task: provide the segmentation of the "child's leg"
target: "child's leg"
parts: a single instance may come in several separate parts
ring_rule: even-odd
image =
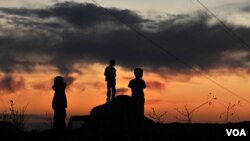
[[[110,102],[111,90],[111,85],[110,87],[109,82],[107,82],[107,102]]]
[[[116,91],[116,89],[114,84],[111,88],[112,90],[112,95],[111,99],[112,101],[115,97]]]

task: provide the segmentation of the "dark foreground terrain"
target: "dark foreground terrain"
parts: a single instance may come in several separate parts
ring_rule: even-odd
[[[190,141],[194,140],[203,141],[210,141],[247,140],[249,141],[250,131],[250,121],[245,122],[221,124],[190,124],[178,123],[158,124],[145,117],[140,128],[139,129],[137,120],[133,110],[134,109],[131,97],[124,95],[116,96],[112,102],[103,104],[95,107],[91,110],[90,115],[82,116],[75,116],[70,118],[67,131],[61,132],[56,132],[52,130],[41,131],[23,132],[16,130],[9,125],[9,123],[4,123],[0,124],[0,141],[6,141],[10,140],[17,141],[89,141]],[[230,137],[227,136],[231,133]]]
[[[250,132],[250,122],[242,122],[238,123],[218,124],[183,124],[179,123],[159,124],[155,124],[151,127],[137,128],[85,128],[68,130],[62,133],[56,133],[52,130],[41,131],[23,132],[8,132],[8,130],[2,130],[0,134],[1,134],[1,141],[13,140],[16,141],[55,141],[59,140],[70,141],[104,141],[108,140],[121,141],[174,141],[187,141],[191,140],[208,141],[216,141],[237,140],[249,140]],[[229,138],[227,134],[226,129],[238,129],[240,134],[242,128],[246,135],[246,137],[242,134],[238,136],[235,136],[238,132],[234,130],[234,135],[232,134]]]

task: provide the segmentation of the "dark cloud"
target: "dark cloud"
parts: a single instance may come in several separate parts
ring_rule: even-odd
[[[117,95],[121,94],[125,94],[130,90],[127,88],[118,88],[117,87],[116,92]]]
[[[108,14],[105,10],[92,4],[83,4],[71,2],[66,2],[64,3],[57,3],[52,7],[45,9],[16,9],[2,8],[1,11],[8,14],[13,15],[18,15],[23,17],[44,18],[42,19],[49,18],[59,18],[66,21],[79,28],[85,28],[91,26],[93,26],[100,23],[111,22],[117,22],[116,19]],[[143,22],[143,20],[140,16],[133,12],[129,10],[123,10],[112,8],[113,9],[109,9],[111,13],[116,13],[114,14],[118,17],[122,17],[122,19],[134,24],[138,23]]]
[[[66,75],[64,78],[64,80],[67,84],[67,86],[70,86],[77,78],[70,76]]]
[[[246,4],[241,10],[241,11],[246,12],[250,12],[250,6],[246,6]],[[248,3],[248,5],[249,5],[249,4]]]
[[[154,105],[154,106],[163,102],[165,102],[163,100],[159,99],[151,99],[147,100],[146,104],[149,105]]]
[[[148,81],[146,82],[147,88],[155,90],[164,90],[166,86],[165,84],[158,81]]]
[[[51,84],[52,80],[44,80],[46,81],[42,81],[31,84],[32,88],[33,88],[40,91],[45,91],[52,90],[52,82]]]
[[[19,90],[25,88],[25,82],[24,78],[21,77],[17,78],[14,76],[10,75],[6,75],[1,78],[0,79],[0,92],[14,93]]]
[[[65,3],[58,3],[51,7],[43,9],[23,9],[1,8],[0,12],[3,16],[13,28],[1,27],[1,30],[6,32],[0,34],[0,59],[5,61],[0,62],[0,70],[6,72],[15,71],[19,69],[27,71],[33,71],[33,67],[38,64],[49,65],[57,67],[59,72],[66,74],[73,72],[81,73],[78,69],[73,67],[75,63],[90,63],[97,62],[106,64],[111,57],[117,59],[117,65],[128,68],[145,67],[152,71],[157,71],[164,68],[173,73],[186,73],[191,70],[190,66],[195,67],[203,71],[209,71],[210,69],[223,68],[233,69],[236,68],[249,68],[250,55],[245,48],[241,48],[241,44],[232,38],[217,24],[209,24],[210,18],[198,15],[173,15],[171,18],[159,21],[148,20],[134,12],[129,10],[114,9],[109,9],[111,13],[122,19],[127,23],[136,27],[138,31],[158,44],[166,51],[171,52],[175,57],[169,55],[157,46],[153,45],[149,41],[142,38],[122,24],[100,7],[90,4],[83,4],[67,2]],[[229,25],[230,28],[247,42],[250,35],[250,29],[246,28]],[[46,56],[45,61],[41,56]],[[186,62],[189,66],[184,65]]]
[[[34,83],[36,84],[32,84],[32,86],[35,90],[36,89],[40,91],[41,89],[41,91],[50,90],[50,89],[46,84],[48,83]]]
[[[82,85],[82,82],[79,86],[79,87],[86,86],[87,85],[99,90],[103,90],[101,89],[106,88],[106,84],[104,82],[106,81],[102,81],[96,80],[97,81],[88,82],[84,82]]]
[[[92,26],[100,22],[115,21],[115,19],[108,14],[101,8],[91,4],[81,4],[69,2],[65,2],[67,3],[61,3],[57,4],[50,10],[51,14],[51,16],[56,16],[61,18],[71,23],[76,26],[81,27]],[[110,9],[111,12],[116,14],[116,16],[121,17],[132,23],[137,23],[142,21],[142,19],[136,14],[135,13],[128,10]],[[47,14],[40,14],[41,17],[46,17],[49,15]]]

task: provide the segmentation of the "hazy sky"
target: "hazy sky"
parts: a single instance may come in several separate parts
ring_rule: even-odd
[[[240,100],[244,105],[238,113],[241,118],[245,120],[250,119],[249,112],[250,107],[248,101],[250,97],[248,87],[250,83],[250,56],[249,52],[250,36],[250,2],[246,0],[199,0],[204,4],[229,28],[229,32],[195,0],[96,0],[99,4],[108,9],[110,13],[116,16],[119,20],[91,1],[29,0],[10,0],[6,1],[0,0],[0,97],[4,107],[8,110],[8,99],[15,99],[19,108],[28,103],[28,113],[41,114],[52,112],[51,103],[53,92],[51,88],[53,77],[57,75],[63,75],[68,83],[67,95],[70,103],[68,110],[69,115],[82,113],[87,114],[95,106],[104,102],[106,92],[103,71],[109,59],[114,57],[117,61],[117,83],[118,94],[130,94],[127,84],[133,77],[132,70],[136,67],[143,67],[145,72],[144,78],[147,83],[145,108],[148,113],[153,106],[161,111],[170,111],[170,120],[175,122],[175,108],[187,104],[192,108],[206,100],[206,96],[211,92],[218,98],[218,103],[198,113],[195,121],[207,121],[216,122],[223,121],[217,117],[225,110],[226,104]],[[119,19],[137,30],[139,34],[122,24]],[[227,90],[235,92],[238,97]],[[216,82],[212,82],[210,78]],[[234,117],[234,121],[238,118]]]

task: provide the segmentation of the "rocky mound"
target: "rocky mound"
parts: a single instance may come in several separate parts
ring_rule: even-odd
[[[95,107],[91,110],[89,120],[89,124],[91,127],[104,128],[122,128],[137,127],[136,118],[134,113],[134,109],[131,97],[126,95],[119,95],[114,98],[114,100],[108,103],[101,105]],[[148,118],[144,117],[144,122],[143,126],[153,126],[154,122]]]

